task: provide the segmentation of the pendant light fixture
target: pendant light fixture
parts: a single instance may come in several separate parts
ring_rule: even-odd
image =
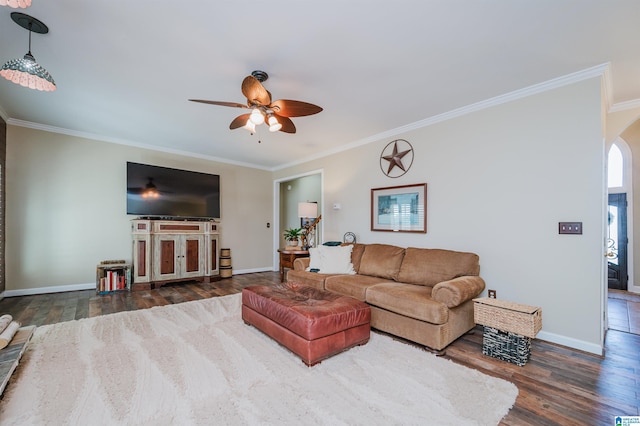
[[[8,6],[12,8],[26,8],[31,6],[31,0],[0,0],[0,6]]]
[[[42,91],[53,91],[57,89],[54,81],[49,72],[37,63],[31,52],[31,33],[35,32],[40,34],[44,34],[48,33],[48,27],[40,21],[28,15],[18,12],[12,12],[11,17],[13,21],[25,29],[29,30],[29,51],[20,59],[14,59],[5,63],[0,70],[0,75],[8,80],[25,87]]]

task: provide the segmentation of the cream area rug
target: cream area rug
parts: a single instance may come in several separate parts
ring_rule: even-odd
[[[0,424],[5,425],[288,425],[496,425],[514,404],[518,391],[512,383],[485,375],[384,335],[372,333],[370,342],[335,356],[313,367],[307,367],[293,354],[253,327],[244,324],[240,317],[241,296],[237,294],[204,300],[61,323],[38,328],[0,403]]]

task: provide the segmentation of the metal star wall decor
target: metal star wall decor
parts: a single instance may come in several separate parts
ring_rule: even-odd
[[[380,166],[383,173],[388,177],[395,178],[402,176],[409,170],[413,162],[413,148],[409,142],[403,139],[397,139],[386,145],[380,156]]]

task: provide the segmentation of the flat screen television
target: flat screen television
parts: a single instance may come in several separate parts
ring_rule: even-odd
[[[127,162],[127,214],[145,217],[162,218],[220,219],[220,179],[219,175],[196,172],[143,164]]]

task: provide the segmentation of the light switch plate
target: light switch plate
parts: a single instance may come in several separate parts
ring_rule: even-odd
[[[582,234],[582,222],[559,222],[559,234],[571,234],[573,235]]]

